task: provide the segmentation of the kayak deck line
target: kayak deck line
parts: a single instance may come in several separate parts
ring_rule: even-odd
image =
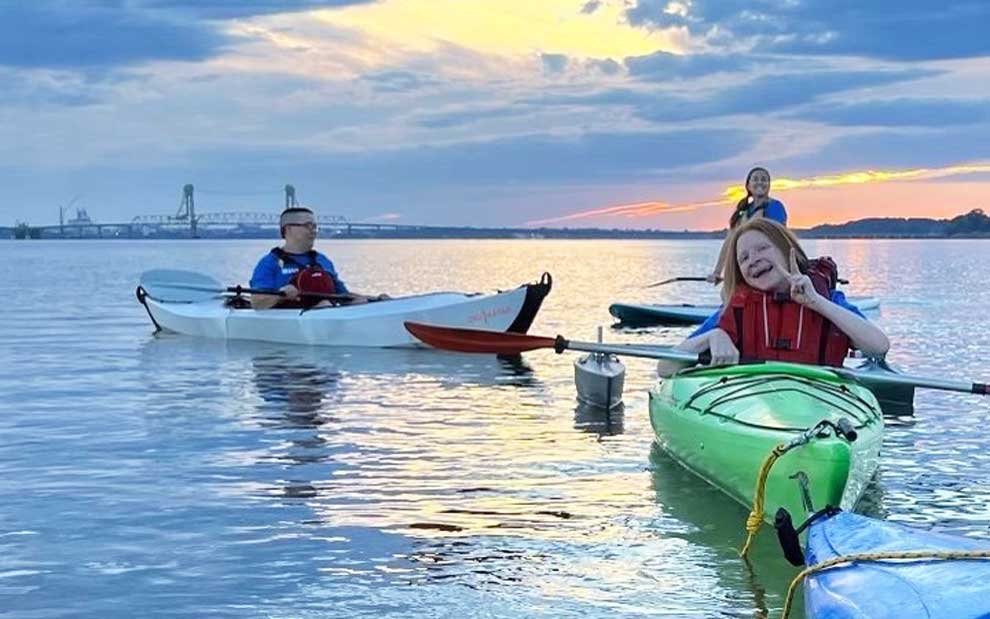
[[[870,423],[873,409],[870,403],[841,384],[836,375],[834,385],[826,385],[821,381],[784,373],[769,373],[756,376],[739,375],[722,377],[719,381],[705,386],[695,392],[683,405],[685,409],[694,410],[701,414],[710,414],[737,423],[755,428],[799,432],[807,431],[808,427],[791,427],[753,423],[738,419],[734,416],[719,413],[715,407],[730,404],[735,401],[756,396],[793,392],[807,396],[831,407],[841,410],[855,420],[861,429]],[[694,401],[723,389],[734,388],[729,392],[717,397],[702,408],[694,405]],[[782,381],[796,383],[783,388],[773,385]],[[820,393],[828,389],[828,395],[835,396],[835,400],[830,400]],[[766,387],[761,391],[753,391],[752,387]]]
[[[906,562],[916,561],[967,560],[990,560],[990,550],[980,551],[927,551],[864,552],[834,557],[805,568],[792,581],[787,592],[783,609],[781,615],[781,619],[788,619],[793,603],[793,599],[797,586],[808,576],[844,565],[855,563],[871,563],[891,561]]]

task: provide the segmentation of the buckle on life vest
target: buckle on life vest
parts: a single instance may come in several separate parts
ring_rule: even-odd
[[[779,292],[781,291],[776,291],[772,294],[771,298],[773,302],[780,303],[789,302],[791,299],[789,292],[787,291]]]
[[[791,350],[791,340],[788,338],[777,338],[773,343],[772,348],[779,350]]]

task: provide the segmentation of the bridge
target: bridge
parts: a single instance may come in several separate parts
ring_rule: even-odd
[[[164,220],[114,223],[56,224],[36,226],[23,224],[15,227],[0,227],[0,238],[62,239],[115,238],[270,238],[279,236],[277,214],[270,223],[259,216],[246,219],[241,219],[226,213],[218,213],[218,220],[196,219],[196,236],[193,236],[188,223]],[[429,229],[424,226],[352,222],[337,218],[318,217],[322,236],[359,236],[385,232],[401,233]]]
[[[91,221],[84,210],[77,210],[77,218],[65,222],[64,209],[60,209],[59,224],[33,225],[19,222],[13,227],[0,227],[0,238],[62,239],[103,238],[267,238],[279,236],[279,212],[216,212],[196,213],[193,184],[186,184],[183,189],[183,196],[178,212],[173,215],[140,215],[127,222],[107,223]],[[422,226],[381,223],[351,222],[341,215],[317,215],[317,221],[324,236],[364,236],[385,233],[414,233],[428,228]],[[285,208],[298,206],[293,185],[285,185]]]

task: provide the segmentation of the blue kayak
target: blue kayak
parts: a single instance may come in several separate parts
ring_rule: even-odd
[[[815,619],[923,619],[990,619],[990,559],[961,560],[921,560],[894,562],[862,562],[838,566],[808,576],[804,585],[806,616]],[[809,566],[840,556],[860,553],[914,551],[990,551],[990,542],[925,531],[846,512],[840,512],[829,517],[822,517],[810,524],[804,561]]]
[[[711,314],[720,309],[719,305],[670,304],[666,305],[615,303],[609,307],[610,314],[626,326],[671,325],[687,325],[702,324]],[[880,301],[876,297],[849,297],[848,301],[862,311],[879,311]]]

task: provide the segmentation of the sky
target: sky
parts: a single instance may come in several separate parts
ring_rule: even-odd
[[[293,184],[301,204],[355,221],[445,225],[720,229],[726,225],[736,193],[751,166],[766,166],[774,177],[771,194],[785,202],[795,227],[869,217],[948,217],[990,205],[990,4],[984,0],[831,0],[255,0],[33,0],[0,2],[0,225],[57,223],[59,206],[84,207],[95,221],[112,222],[178,211],[184,184],[193,183],[198,212],[279,211],[284,184]]]

